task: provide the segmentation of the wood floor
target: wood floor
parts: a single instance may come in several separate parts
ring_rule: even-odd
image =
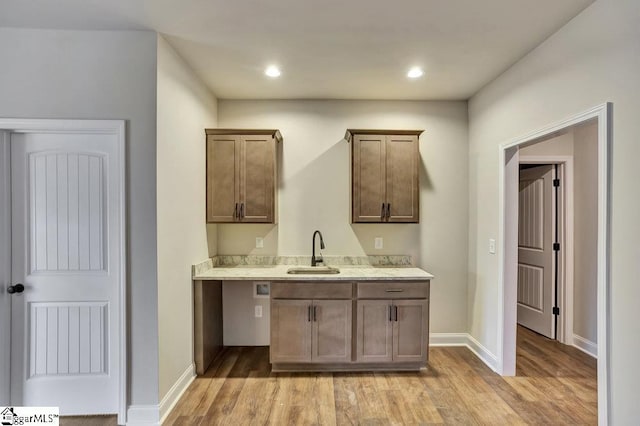
[[[495,374],[466,348],[431,348],[429,366],[426,371],[413,373],[270,373],[267,347],[228,348],[204,375],[195,379],[167,419],[164,425],[271,424],[275,425],[418,424],[597,424],[596,363],[594,359],[574,348],[560,345],[519,326],[518,330],[517,377],[503,377]]]

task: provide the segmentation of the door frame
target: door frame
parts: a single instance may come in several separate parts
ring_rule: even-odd
[[[560,179],[559,210],[558,226],[560,227],[558,234],[561,249],[558,264],[554,264],[554,268],[559,268],[558,297],[555,305],[560,307],[560,318],[556,338],[561,343],[573,346],[573,303],[574,273],[574,245],[573,241],[574,229],[574,164],[573,156],[561,155],[519,155],[519,164],[545,164],[558,165],[559,175],[555,177]]]
[[[499,163],[499,240],[504,248],[499,255],[498,282],[498,295],[497,372],[504,376],[515,376],[516,354],[516,317],[517,293],[514,285],[506,286],[505,283],[517,282],[518,190],[517,178],[519,169],[519,147],[537,139],[549,136],[570,127],[597,118],[598,128],[598,183],[597,304],[597,328],[598,346],[597,350],[598,416],[599,424],[608,424],[609,390],[609,335],[608,330],[610,322],[609,300],[610,278],[610,201],[612,124],[611,123],[613,103],[608,102],[568,118],[502,144],[498,147]]]
[[[125,149],[125,139],[126,135],[125,120],[84,120],[62,119],[22,119],[0,118],[0,174],[2,178],[0,185],[0,196],[5,207],[0,213],[0,235],[11,235],[11,191],[9,175],[10,171],[10,133],[60,133],[83,134],[104,134],[116,136],[116,140],[119,165],[118,171],[120,184],[119,193],[120,210],[119,214],[120,228],[120,243],[119,248],[120,271],[118,271],[118,300],[120,307],[118,316],[119,356],[118,398],[118,424],[126,424],[127,390],[127,288],[126,273],[127,269],[126,242],[126,236],[127,224],[126,220]],[[3,359],[6,355],[0,354],[0,387],[9,390],[10,382],[10,377],[4,377],[10,368],[10,355],[8,360]],[[8,247],[0,247],[0,265],[10,265],[11,259],[11,248],[10,241]],[[10,336],[10,321],[1,321],[0,326],[0,336]],[[9,268],[4,268],[8,276],[0,278],[8,283],[11,277]],[[0,390],[0,397],[4,394]],[[8,314],[10,318],[10,308]]]

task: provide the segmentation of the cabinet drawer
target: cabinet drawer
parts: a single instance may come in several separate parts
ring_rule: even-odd
[[[430,281],[414,282],[405,282],[391,281],[389,282],[358,282],[357,297],[360,299],[400,299],[423,298],[429,298],[429,289]]]
[[[313,281],[315,282],[273,282],[271,285],[271,298],[290,299],[352,299],[352,291],[353,283],[347,282]]]

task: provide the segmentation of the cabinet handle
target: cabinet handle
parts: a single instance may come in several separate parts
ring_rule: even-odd
[[[392,312],[393,306],[391,305],[387,306],[389,307],[389,320],[390,322],[393,321],[392,316]]]
[[[385,212],[385,203],[382,203],[381,209],[380,220],[382,221],[384,220]]]
[[[385,291],[388,293],[400,293],[404,291],[403,289],[386,289]]]
[[[308,307],[308,322],[311,322],[311,311],[312,307],[310,304]]]
[[[397,322],[398,320],[398,307],[394,305],[394,321]]]
[[[389,220],[390,216],[390,203],[387,203],[386,218],[387,222]]]
[[[238,213],[238,203],[235,203],[234,216],[234,218],[239,218]]]
[[[241,203],[240,206],[240,219],[244,218],[244,203]]]
[[[316,322],[317,322],[317,306],[314,305],[313,308],[313,321]]]

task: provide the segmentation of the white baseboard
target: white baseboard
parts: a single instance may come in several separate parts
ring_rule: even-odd
[[[174,384],[163,398],[159,407],[160,425],[164,422],[183,394],[195,378],[195,365],[191,364]]]
[[[498,370],[498,361],[497,356],[492,353],[472,336],[468,335],[469,342],[468,346],[471,351],[479,358],[490,368],[495,372],[499,371]]]
[[[468,339],[469,335],[466,333],[430,333],[429,340],[429,345],[435,347],[458,346],[468,346]]]
[[[127,426],[148,426],[152,425],[156,426],[160,426],[160,409],[159,405],[132,405],[128,407],[127,416]]]
[[[462,346],[466,347],[471,351],[490,368],[495,372],[497,371],[497,357],[493,354],[468,333],[430,333],[430,346],[436,347],[457,346]]]
[[[574,334],[573,337],[573,346],[584,352],[589,355],[597,359],[597,344],[593,342],[578,335]]]

